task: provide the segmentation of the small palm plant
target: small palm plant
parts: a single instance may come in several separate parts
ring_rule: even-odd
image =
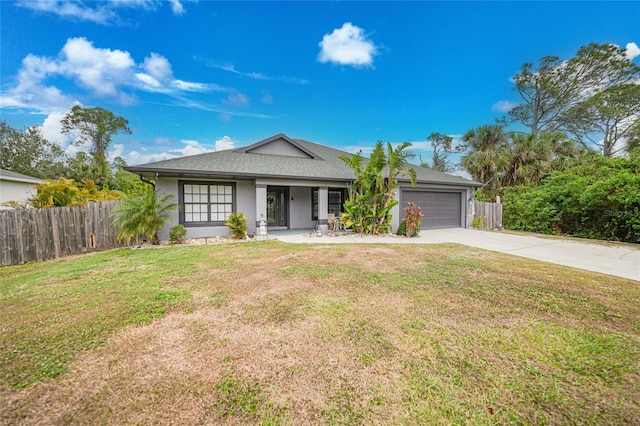
[[[236,239],[240,239],[244,238],[247,234],[247,221],[245,215],[242,213],[236,212],[232,212],[227,219],[225,223],[231,229],[232,238]]]
[[[113,226],[120,228],[117,234],[117,238],[128,243],[135,239],[137,243],[141,237],[151,241],[152,244],[157,245],[160,243],[158,232],[162,226],[166,224],[170,219],[170,211],[177,209],[178,205],[174,203],[166,204],[174,196],[170,195],[162,195],[158,192],[152,191],[148,193],[138,197],[123,199],[115,208],[112,214]]]

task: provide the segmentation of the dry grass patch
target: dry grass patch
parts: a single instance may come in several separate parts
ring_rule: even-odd
[[[68,260],[4,268],[2,288],[3,336],[0,398],[1,424],[421,424],[634,424],[640,416],[638,381],[640,374],[640,293],[637,282],[454,245],[376,246],[352,245],[323,246],[258,243],[164,248],[159,250],[121,250]],[[56,357],[56,370],[51,372],[41,360]]]

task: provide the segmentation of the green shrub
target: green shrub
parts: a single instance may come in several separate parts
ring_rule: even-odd
[[[400,223],[398,228],[396,234],[402,236],[406,236],[406,220],[402,220]]]
[[[240,239],[244,238],[247,234],[247,221],[245,216],[243,213],[233,212],[226,221],[226,225],[230,228],[231,232],[232,238],[236,239]]]
[[[640,158],[614,158],[598,157],[586,163],[562,172],[554,172],[537,187],[519,186],[505,188],[504,197],[504,224],[505,228],[550,234],[567,234],[580,237],[638,243],[640,239]]]
[[[396,235],[403,236],[407,236],[407,229],[406,220],[402,220],[400,223],[398,228],[396,232]],[[409,237],[417,237],[419,234],[421,230],[421,226],[420,223],[414,231],[412,235],[409,235]]]
[[[171,228],[169,233],[169,237],[171,244],[184,244],[186,240],[186,236],[187,232],[186,228],[180,224]]]
[[[117,239],[128,243],[132,240],[138,241],[142,237],[152,241],[154,245],[160,244],[160,240],[158,236],[158,231],[167,223],[171,220],[170,211],[178,209],[178,205],[174,203],[168,203],[173,196],[169,194],[162,194],[156,191],[152,191],[137,197],[124,199],[118,203],[111,214],[112,221],[112,226],[120,228],[117,234]]]
[[[483,216],[477,216],[479,217],[475,217],[472,222],[472,225],[474,229],[481,229],[484,227],[484,223],[485,217]]]

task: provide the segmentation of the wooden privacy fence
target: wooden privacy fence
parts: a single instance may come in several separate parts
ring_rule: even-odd
[[[0,210],[0,266],[24,263],[34,261],[41,261],[96,250],[121,247],[116,238],[117,230],[112,229],[110,215],[118,201],[88,203],[84,206],[37,209]]]
[[[474,211],[475,209],[474,219],[482,217],[483,218],[482,225],[479,229],[487,230],[502,229],[502,204],[486,202],[474,201]]]

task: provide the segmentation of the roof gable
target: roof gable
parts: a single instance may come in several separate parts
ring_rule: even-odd
[[[322,159],[318,155],[294,140],[282,133],[245,147],[238,149],[234,152],[248,154],[264,154],[312,159]]]

